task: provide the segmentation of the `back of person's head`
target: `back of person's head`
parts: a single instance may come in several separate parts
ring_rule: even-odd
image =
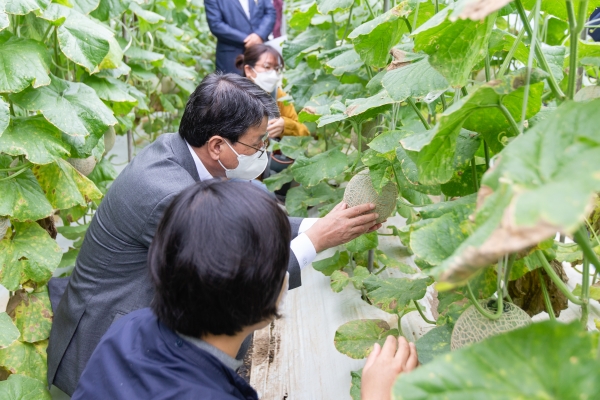
[[[161,322],[173,330],[189,336],[200,337],[208,334],[217,335],[233,335],[245,328],[277,316],[277,302],[286,275],[291,234],[289,222],[285,214],[265,191],[247,182],[210,180],[199,183],[186,189],[168,206],[160,223],[149,250],[148,261],[155,292],[151,307]]]
[[[218,135],[225,138],[234,144],[250,127],[259,127],[265,116],[269,119],[280,117],[279,110],[275,101],[269,94],[248,79],[235,74],[224,74],[217,72],[206,76],[191,95],[186,105],[179,127],[179,133],[191,146],[201,147],[213,136]]]
[[[256,44],[245,49],[244,53],[237,56],[235,62],[236,68],[242,71],[243,76],[246,76],[244,66],[247,65],[254,68],[263,54],[268,53],[274,57],[282,68],[284,65],[284,61],[282,56],[276,49],[271,46],[264,44]]]

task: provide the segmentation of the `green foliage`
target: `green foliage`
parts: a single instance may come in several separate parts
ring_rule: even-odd
[[[211,56],[215,44],[208,31],[201,2],[179,0],[150,3],[125,0],[87,0],[77,1],[15,0],[0,3],[0,194],[0,220],[10,222],[0,241],[0,283],[14,293],[7,314],[0,314],[0,366],[11,374],[6,382],[0,382],[0,398],[50,398],[46,389],[46,345],[52,318],[46,284],[58,267],[72,267],[88,225],[78,220],[91,217],[116,174],[110,161],[104,157],[104,136],[107,132],[121,134],[134,130],[139,141],[151,141],[166,130],[175,131],[185,102],[201,76],[213,69]],[[58,229],[76,243],[65,255],[49,234],[59,214],[66,226]],[[91,156],[97,166],[86,178],[65,159],[84,159]]]
[[[501,399],[525,398],[530,399],[559,399],[578,398],[595,398],[600,396],[600,382],[598,374],[600,363],[596,357],[598,339],[597,333],[591,334],[583,331],[575,324],[566,325],[556,322],[547,321],[491,338],[482,342],[438,358],[408,374],[401,374],[396,382],[393,391],[393,398],[407,400],[430,399],[436,396],[458,398],[467,400],[484,398]]]
[[[352,358],[359,359],[367,357],[372,350],[375,343],[379,343],[382,347],[388,335],[389,336],[398,336],[398,329],[391,329],[387,322],[377,319],[364,319],[351,321],[343,325],[336,331],[334,341],[337,350],[346,355]]]
[[[428,332],[416,342],[416,347],[420,364],[426,364],[433,360],[436,356],[450,352],[450,343],[452,332],[452,326],[447,324],[440,326],[434,328]]]

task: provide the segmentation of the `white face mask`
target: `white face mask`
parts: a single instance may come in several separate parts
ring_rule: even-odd
[[[255,78],[253,78],[254,83],[256,84],[268,93],[272,93],[276,88],[279,81],[279,76],[275,70],[266,71],[262,72],[256,72],[253,68],[253,71],[257,74]]]
[[[268,162],[268,157],[267,152],[256,151],[253,155],[241,155],[237,153],[229,143],[225,141],[232,151],[237,155],[238,165],[235,169],[228,169],[218,160],[219,163],[226,172],[226,177],[230,179],[235,178],[245,180],[252,180],[262,174],[266,167]],[[260,150],[265,150],[264,148]]]

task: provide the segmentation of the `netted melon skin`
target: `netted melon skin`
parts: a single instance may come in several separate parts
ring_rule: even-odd
[[[382,188],[381,194],[377,193],[374,187],[369,174],[366,169],[353,177],[349,182],[345,189],[344,196],[344,201],[351,207],[368,203],[373,203],[377,205],[373,211],[379,214],[379,218],[375,222],[380,223],[387,219],[396,210],[396,202],[398,195],[398,191],[395,185],[391,181]]]
[[[7,231],[10,225],[10,221],[8,218],[0,217],[0,240],[2,240],[6,234]]]
[[[500,318],[496,320],[491,320],[484,316],[472,305],[464,311],[457,321],[453,330],[451,338],[451,350],[456,350],[463,347],[483,340],[489,337],[517,329],[531,324],[532,320],[527,313],[512,303],[505,303],[505,309]],[[488,311],[488,313],[494,314],[496,309],[488,307],[488,301],[483,299],[480,303],[484,310]]]
[[[90,156],[84,159],[72,158],[68,158],[67,161],[78,171],[84,176],[88,176],[92,172],[95,167],[96,163],[94,156]]]

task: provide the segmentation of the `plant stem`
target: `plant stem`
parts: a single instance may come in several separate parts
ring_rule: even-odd
[[[365,2],[367,6],[369,12],[371,16],[371,18],[373,18],[374,20],[375,16],[371,6],[369,2],[369,0],[365,0]]]
[[[574,233],[574,238],[576,242],[580,247],[582,249],[583,253],[594,266],[596,269],[600,267],[600,261],[594,251],[589,240],[584,226]]]
[[[374,274],[374,275],[378,275],[382,272],[387,269],[387,266],[384,265],[380,270],[375,273]],[[395,236],[392,234],[383,234],[384,236]],[[378,234],[378,235],[382,235],[382,234]]]
[[[514,264],[514,262],[516,258],[516,255],[517,254],[513,253],[508,257],[508,261],[506,267],[504,279],[504,296],[509,298],[510,300],[510,297],[508,293],[508,286],[510,279],[511,271]]]
[[[514,119],[508,110],[502,103],[501,100],[498,106],[498,107],[505,117],[511,126],[516,136],[517,134],[517,137],[520,133],[519,127]]]
[[[374,250],[372,249],[371,248],[368,252],[368,260],[367,267],[368,271],[372,273],[373,272],[374,264]]]
[[[503,62],[497,75],[497,78],[504,76],[517,49],[522,40],[525,33],[525,29],[522,29],[517,36],[513,45],[507,54]],[[530,14],[530,18],[531,16],[534,14]]]
[[[24,168],[28,168],[29,166],[34,165],[30,162],[27,162],[27,163],[13,167],[0,169],[0,172],[10,172],[19,170]]]
[[[530,87],[531,73],[533,66],[534,57],[534,53],[530,51],[527,64],[525,81],[524,92],[522,107],[521,118],[519,124],[519,134],[523,133],[525,119],[527,114],[527,109]],[[536,48],[538,41],[537,39],[538,33],[540,9],[541,5],[541,0],[537,0],[534,10],[532,12],[534,15],[534,23],[535,29],[532,36],[530,36],[531,43],[530,44],[530,48]]]
[[[490,61],[489,50],[488,48],[488,52],[485,58],[485,72],[486,82],[489,82],[491,78],[490,67]]]
[[[568,18],[569,22],[570,38],[569,70],[567,96],[568,99],[573,99],[576,91],[577,63],[578,65],[578,49],[579,37],[585,23],[588,0],[581,0],[579,3],[579,8],[577,18],[575,21],[575,13],[572,0],[567,0],[566,2]]]
[[[580,297],[584,303],[582,305],[582,313],[580,321],[583,329],[586,329],[589,316],[589,300],[590,284],[589,282],[590,276],[589,272],[590,262],[588,258],[584,256],[583,260],[583,264],[582,289],[582,293]]]
[[[537,272],[542,290],[542,291],[547,312],[549,314],[550,320],[555,321],[556,317],[552,306],[548,291],[546,285],[546,284],[541,273],[539,269],[537,269]]]
[[[427,130],[430,130],[431,128],[426,119],[416,105],[411,97],[408,97],[406,100],[407,102],[413,109],[418,116],[424,126]]]
[[[0,178],[0,182],[5,181],[16,178],[19,175],[23,173],[27,170],[29,169],[27,163],[26,165],[21,167],[23,168],[19,170],[11,175],[8,176],[1,179]]]
[[[439,0],[435,0],[434,11],[434,12],[436,15],[439,11]]]
[[[352,5],[350,9],[348,18],[344,33],[342,38],[341,43],[343,45],[347,36],[351,22],[353,10],[354,6],[355,6],[356,0],[352,3]]]
[[[477,173],[475,160],[475,156],[473,156],[471,160],[471,169],[473,181],[473,185],[476,192],[479,190],[479,186],[477,177]]]
[[[558,99],[563,100],[565,96],[557,82],[541,49],[540,43],[536,43],[535,49],[534,49],[537,60],[543,70],[549,74],[548,82],[552,91]],[[526,13],[521,0],[515,0],[514,3],[516,7],[524,27],[530,38],[534,34],[530,24]]]
[[[447,107],[447,105],[445,97],[445,93],[442,93],[441,97],[440,97],[442,105],[443,111],[446,111]]]
[[[503,310],[503,299],[501,295],[498,296],[497,303],[497,310],[495,314],[491,314],[484,309],[474,295],[471,288],[469,283],[467,283],[467,290],[468,296],[472,303],[479,312],[488,319],[495,320],[499,319],[501,317]]]
[[[541,250],[535,250],[539,260],[547,274],[554,283],[558,288],[567,298],[570,301],[574,304],[582,306],[583,302],[575,296],[572,293],[566,285],[562,280],[557,274],[553,267],[549,264]]]
[[[428,319],[424,314],[420,306],[416,300],[413,300],[413,302],[416,308],[420,315],[426,323],[436,325],[436,322]]]
[[[490,162],[490,156],[489,147],[485,139],[483,139],[484,149],[484,153],[486,165],[486,172],[488,168],[489,170]]]
[[[420,1],[417,1],[417,3],[415,9],[413,20],[413,25],[412,23],[413,29],[415,29],[417,28],[418,17]]]

